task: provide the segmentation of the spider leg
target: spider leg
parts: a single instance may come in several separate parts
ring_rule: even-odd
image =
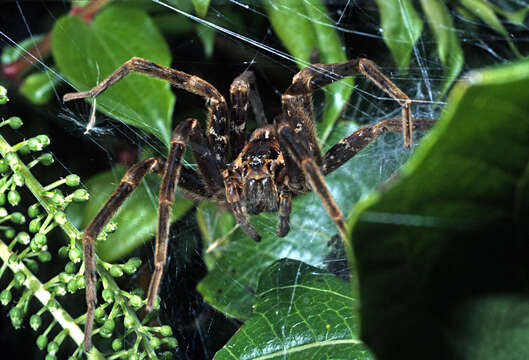
[[[84,347],[87,352],[91,346],[91,336],[93,325],[94,315],[94,311],[97,304],[96,281],[95,242],[98,235],[113,216],[117,210],[138,185],[146,174],[150,172],[161,173],[164,163],[163,159],[157,158],[150,158],[132,166],[124,175],[119,185],[112,195],[84,231],[82,239],[85,267],[86,293],[87,312],[85,324],[85,330]]]
[[[242,203],[238,189],[238,187],[233,179],[229,179],[227,173],[225,178],[226,200],[230,205],[237,222],[243,229],[247,235],[257,242],[261,241],[261,235],[258,233],[250,222],[246,209]]]
[[[323,175],[327,175],[335,170],[346,162],[369,144],[380,136],[386,131],[402,132],[402,122],[400,118],[392,118],[370,125],[365,126],[357,130],[347,137],[342,139],[330,149],[327,152],[324,157],[324,163],[322,169]],[[413,124],[413,130],[425,130],[430,128],[433,124],[435,120],[427,119],[414,119]]]
[[[331,219],[335,222],[342,239],[346,240],[346,229],[342,214],[330,192],[326,184],[319,167],[303,144],[299,141],[295,131],[286,122],[282,122],[278,126],[277,132],[279,137],[283,139],[288,151],[299,165],[311,186],[313,191],[318,194]]]
[[[172,84],[187,91],[204,97],[209,111],[208,124],[208,135],[210,144],[212,148],[217,168],[220,170],[225,168],[228,146],[228,139],[229,125],[227,116],[228,112],[227,104],[224,98],[213,85],[198,77],[187,74],[183,72],[162,66],[141,58],[134,57],[127,61],[101,82],[90,90],[83,92],[69,93],[64,95],[63,102],[90,97],[94,98],[127,75],[132,72],[142,73],[146,75],[168,81]],[[218,186],[223,187],[221,182]]]
[[[186,141],[193,130],[198,128],[198,121],[194,119],[187,119],[179,124],[173,132],[170,142],[170,148],[169,153],[162,176],[162,182],[159,195],[158,216],[158,226],[155,245],[155,262],[154,269],[147,294],[147,302],[146,309],[149,313],[152,310],[161,280],[167,257],[167,251],[170,223],[171,208],[174,200],[180,172],[182,164],[182,160],[186,146]]]
[[[404,139],[404,145],[409,148],[412,144],[412,130],[411,101],[407,95],[403,92],[387,77],[382,73],[372,61],[362,58],[340,63],[328,64],[314,64],[302,70],[294,76],[292,84],[287,90],[282,98],[284,111],[289,118],[289,122],[294,129],[298,132],[298,128],[303,127],[310,127],[309,120],[306,119],[308,115],[304,115],[300,106],[306,106],[306,100],[301,101],[295,98],[303,98],[315,90],[331,83],[342,79],[343,77],[361,74],[370,80],[378,87],[398,102],[402,108],[402,131]],[[314,154],[317,143],[313,143],[312,137],[308,137],[312,153]],[[310,129],[305,129],[301,128],[300,135],[303,136],[303,132],[311,132]]]
[[[232,159],[236,158],[242,149],[245,143],[246,131],[246,125],[248,117],[248,105],[251,104],[259,128],[268,124],[260,97],[256,85],[254,73],[250,71],[246,71],[234,79],[230,87],[230,101],[232,106],[231,117],[230,139],[231,145],[231,153]]]
[[[278,225],[276,229],[276,233],[279,237],[283,237],[287,235],[290,230],[290,223],[289,225],[290,218],[292,199],[292,194],[285,185],[280,191],[279,199],[279,220]]]

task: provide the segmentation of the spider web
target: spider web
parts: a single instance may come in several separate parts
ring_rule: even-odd
[[[302,60],[290,55],[276,35],[265,7],[250,1],[211,1],[206,18],[197,17],[192,10],[177,8],[174,2],[156,0],[147,7],[152,14],[164,12],[181,21],[190,21],[198,29],[215,30],[215,49],[210,57],[204,57],[204,43],[195,35],[177,36],[169,33],[173,67],[198,75],[211,82],[227,97],[230,80],[246,69],[256,72],[258,86],[269,118],[280,112],[280,96],[299,69],[296,63]],[[195,287],[208,272],[222,263],[219,259],[227,243],[217,242],[218,211],[195,206],[172,227],[168,265],[162,291],[164,320],[168,319],[177,330],[180,344],[179,352],[185,353],[191,358],[211,358],[240,325],[240,321],[227,318],[205,303]],[[418,100],[413,109],[414,117],[436,119],[445,101],[438,95],[444,80],[443,64],[436,55],[436,42],[426,24],[422,35],[413,46],[410,65],[406,73],[399,71],[385,44],[376,6],[371,2],[345,0],[327,2],[327,22],[339,35],[348,58],[366,57],[374,61],[410,98]],[[117,185],[122,174],[115,167],[116,162],[129,165],[143,154],[165,156],[166,149],[162,142],[126,123],[108,119],[98,112],[96,126],[85,135],[86,124],[90,114],[90,105],[82,102],[65,107],[60,100],[65,88],[53,85],[52,106],[38,110],[39,116],[49,119],[56,117],[62,120],[49,126],[53,139],[58,139],[52,149],[55,158],[68,173],[80,173],[85,179],[109,168]],[[341,185],[331,189],[343,212],[348,213],[354,204],[349,195],[359,199],[390,177],[410,155],[402,146],[401,136],[388,133],[360,154],[332,178]],[[301,245],[282,248],[277,257],[288,257],[309,262],[347,279],[349,272],[344,251],[335,237],[336,231],[331,221],[315,219],[325,214],[316,195],[304,196],[302,216],[293,216],[291,242],[321,245],[319,238],[325,235],[324,246]],[[359,77],[355,81],[354,90],[332,135],[322,147],[326,150],[343,135],[362,125],[400,116],[400,106],[369,82]],[[68,10],[66,3],[37,4],[14,2],[8,12],[0,15],[0,37],[5,47],[20,48],[22,40],[45,32],[54,21]],[[506,38],[490,30],[479,31],[479,36],[462,29],[481,26],[479,19],[468,17],[463,13],[452,10],[453,21],[459,25],[454,29],[464,49],[466,58],[462,74],[472,69],[513,59]],[[205,120],[205,111],[201,99],[176,91],[176,107],[173,124],[191,114]],[[32,55],[26,52],[24,56],[36,58],[36,67],[53,79],[72,85],[42,54]],[[275,216],[254,218],[257,228],[267,233],[275,232]],[[321,92],[314,95],[314,108],[317,121],[323,117],[325,96]],[[157,186],[144,186],[154,215],[157,207]],[[527,43],[527,27],[522,27],[518,32],[509,34],[512,43]],[[294,18],[308,16],[284,2],[278,10]],[[203,243],[204,229],[197,226],[197,213],[209,226],[210,243]],[[149,243],[135,252],[150,260],[153,244]],[[528,6],[526,2],[497,2],[505,8]],[[235,227],[224,232],[232,235],[232,242],[244,235]],[[2,110],[6,116],[20,110],[11,101],[11,107]],[[85,160],[90,164],[89,169],[81,168]],[[186,158],[189,166],[194,166],[192,158]],[[182,110],[181,104],[191,104]],[[43,8],[45,15],[38,17]],[[504,26],[510,25],[503,19]]]

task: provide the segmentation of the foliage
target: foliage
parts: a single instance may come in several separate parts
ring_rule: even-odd
[[[29,324],[34,331],[41,333],[36,344],[41,350],[46,348],[48,354],[45,359],[55,359],[63,342],[69,336],[76,345],[70,358],[76,358],[82,354],[84,333],[78,326],[84,323],[85,314],[73,318],[62,304],[72,295],[86,287],[81,264],[82,254],[80,243],[81,234],[66,217],[65,210],[73,202],[84,202],[90,197],[82,187],[65,195],[60,186],[77,187],[81,181],[77,175],[71,174],[43,187],[29,170],[37,166],[49,166],[55,161],[50,153],[38,153],[51,142],[47,135],[37,135],[12,146],[0,135],[0,206],[0,220],[3,236],[0,240],[0,258],[2,262],[0,269],[0,278],[5,277],[7,268],[13,273],[11,280],[0,294],[0,302],[5,306],[14,303],[9,312],[13,326],[18,329],[24,324],[24,319],[34,306],[29,306],[34,297],[41,303],[40,309],[30,317]],[[101,337],[112,339],[113,358],[129,358],[132,354],[142,357],[157,358],[157,351],[177,346],[174,339],[170,337],[171,330],[169,326],[153,327],[146,325],[150,317],[140,321],[135,313],[144,303],[137,290],[130,292],[121,289],[113,278],[135,273],[142,261],[137,258],[132,258],[123,264],[113,264],[97,260],[97,272],[102,279],[104,303],[96,309],[97,332]],[[48,239],[55,228],[61,228],[68,240],[58,251],[58,259],[48,249]],[[48,280],[42,280],[39,271],[40,264],[48,263],[53,259],[56,264],[63,263],[63,270]],[[23,187],[27,188],[38,201],[25,210],[30,220],[26,226],[26,217],[16,209],[33,201],[22,197]],[[17,117],[12,117],[0,123],[0,127],[9,126],[14,129],[19,129],[23,122]],[[94,359],[103,358],[99,348],[95,345],[88,356]],[[53,317],[48,327],[43,326],[42,316],[46,311]],[[103,241],[112,229],[108,228],[97,240]],[[5,89],[0,86],[1,102],[5,100]],[[21,160],[32,155],[35,160]],[[63,328],[53,336],[56,328]]]

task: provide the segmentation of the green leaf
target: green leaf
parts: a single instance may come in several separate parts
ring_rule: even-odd
[[[349,222],[359,271],[362,308],[362,337],[380,358],[393,357],[395,348],[407,348],[406,359],[457,358],[453,353],[461,346],[471,346],[480,351],[488,347],[477,338],[464,340],[453,335],[456,329],[446,329],[448,315],[467,299],[509,292],[527,293],[527,275],[529,271],[526,255],[528,206],[529,150],[529,108],[526,95],[529,91],[529,61],[474,72],[454,87],[442,116],[401,172],[399,181],[383,191],[376,192],[358,204]],[[515,359],[521,348],[496,348],[488,357],[497,359]],[[497,325],[490,325],[489,332],[499,335]],[[504,324],[510,328],[516,324]]]
[[[144,242],[153,238],[157,228],[158,195],[160,182],[158,177],[148,176],[129,197],[117,212],[112,221],[117,222],[117,230],[109,235],[107,240],[97,243],[97,253],[104,260],[110,262],[120,258],[128,254]],[[117,187],[126,170],[121,166],[116,166],[113,170],[101,173],[91,178],[85,183],[91,196],[83,210],[82,229],[86,227]],[[191,201],[176,197],[172,210],[171,221],[173,222],[182,217],[193,205]]]
[[[101,81],[125,62],[134,56],[142,57],[164,66],[170,66],[170,54],[167,44],[147,14],[137,9],[118,6],[109,6],[99,13],[91,24],[85,24],[79,17],[65,16],[57,21],[52,31],[52,52],[56,63],[60,70],[78,91],[88,90]],[[137,74],[131,74],[97,97],[97,108],[109,116],[142,129],[153,134],[168,144],[171,131],[171,121],[174,99],[167,82]]]
[[[375,359],[359,338],[359,320],[354,314],[353,310],[357,305],[357,299],[353,296],[350,284],[332,274],[301,262],[284,259],[274,263],[265,270],[260,277],[256,304],[252,315],[224,347],[215,355],[214,360],[238,359]]]
[[[205,17],[206,16],[210,1],[211,0],[192,0],[193,5],[195,8],[196,13],[201,17]]]
[[[440,93],[440,97],[444,95],[458,76],[462,68],[464,61],[464,56],[461,48],[459,42],[451,16],[447,8],[442,1],[435,0],[421,0],[421,4],[424,12],[428,20],[428,23],[435,37],[437,44],[437,52],[444,69],[444,78]]]
[[[24,82],[20,88],[20,93],[21,93],[32,102],[35,104],[40,105],[48,103],[52,96],[55,86],[59,83],[60,79],[54,74],[51,72],[48,71],[44,72],[38,72],[30,75],[25,78]]]
[[[321,63],[329,63],[342,62],[347,60],[343,45],[335,28],[334,22],[323,3],[319,0],[297,0],[293,1],[281,0],[267,0],[265,4],[270,21],[274,30],[285,46],[295,59],[301,70],[310,64],[310,57],[313,51],[317,48]],[[335,123],[339,118],[352,92],[354,82],[352,78],[348,78],[325,87],[325,103],[322,122],[318,127],[318,134],[321,141],[325,143]]]
[[[41,39],[45,36],[43,35],[35,35],[29,38],[17,43],[17,46],[7,46],[3,47],[1,57],[1,64],[6,65],[11,63],[15,61],[22,55],[27,51],[31,49],[34,45],[38,44]]]
[[[413,48],[422,31],[423,23],[413,6],[410,0],[377,0],[383,33],[383,38],[391,52],[394,60],[402,72],[406,72],[408,68]]]
[[[470,12],[474,15],[478,17],[486,24],[492,29],[504,37],[512,51],[518,57],[522,57],[518,50],[516,46],[509,36],[509,34],[503,26],[499,19],[495,14],[493,6],[487,2],[482,0],[460,0],[461,4]]]
[[[336,227],[321,204],[318,195],[310,193],[293,199],[291,219],[291,231],[286,237],[280,238],[275,235],[278,214],[261,214],[252,218],[252,222],[263,238],[261,242],[257,243],[247,237],[239,228],[230,236],[231,242],[220,242],[208,255],[216,258],[216,265],[198,285],[199,292],[212,306],[230,316],[243,319],[251,315],[259,275],[265,268],[278,259],[287,258],[299,260],[314,266],[322,267],[326,266],[326,257],[335,250],[327,244],[338,237]],[[390,176],[406,159],[408,152],[403,149],[401,134],[387,134],[326,178],[327,183],[340,208],[347,214],[358,199]],[[346,122],[339,122],[330,137],[329,147],[356,129],[356,125]]]

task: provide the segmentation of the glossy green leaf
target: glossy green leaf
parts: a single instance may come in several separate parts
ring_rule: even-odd
[[[480,0],[460,0],[461,4],[471,13],[479,18],[492,29],[498,33],[503,36],[516,56],[522,57],[513,41],[511,39],[508,33],[495,13],[492,5],[486,1]]]
[[[47,72],[38,72],[30,75],[25,78],[24,82],[20,88],[20,93],[30,100],[34,104],[40,105],[48,103],[51,98],[53,94],[54,89],[61,80],[54,74],[50,72],[46,71]]]
[[[529,92],[529,60],[506,66],[470,73],[466,81],[457,84],[449,97],[444,113],[401,172],[399,181],[381,192],[376,192],[357,205],[350,222],[360,280],[362,309],[362,337],[380,358],[394,358],[394,348],[407,348],[406,359],[446,358],[475,359],[480,357],[455,357],[458,346],[491,349],[477,338],[461,339],[453,335],[456,329],[446,329],[446,320],[455,308],[468,299],[503,293],[527,293],[528,266],[526,241],[529,230],[527,223],[529,212],[529,104],[526,97]],[[488,357],[497,359],[513,359],[521,348],[497,348]],[[488,332],[499,333],[495,325],[489,324]]]
[[[56,21],[52,35],[52,51],[55,61],[61,72],[78,91],[85,91],[94,86],[132,57],[142,57],[164,66],[170,66],[170,54],[167,44],[147,14],[137,9],[120,6],[110,6],[101,11],[89,25],[77,17],[66,16]],[[97,109],[121,121],[143,129],[168,143],[171,131],[171,121],[174,99],[167,82],[137,74],[131,74],[97,97]]]
[[[192,0],[193,5],[197,14],[201,17],[205,17],[206,16],[210,1],[211,0]]]
[[[346,61],[347,57],[342,43],[334,26],[334,22],[321,0],[297,0],[293,1],[283,0],[269,0],[265,2],[270,21],[274,30],[289,52],[294,58],[301,70],[310,64],[310,57],[313,51],[317,49],[322,63],[330,63]],[[322,122],[318,127],[318,137],[324,142],[330,134],[335,123],[340,116],[352,92],[354,79],[348,78],[325,87],[325,103]]]
[[[129,197],[111,220],[117,223],[117,230],[109,235],[108,239],[97,244],[97,252],[102,259],[111,262],[128,254],[144,242],[153,238],[156,232],[158,207],[159,178],[154,176],[148,176]],[[116,166],[113,170],[99,174],[89,179],[85,184],[90,194],[90,199],[83,208],[82,228],[86,227],[117,187],[126,170],[121,166]],[[173,206],[171,219],[173,222],[182,217],[194,204],[190,201],[177,197]]]
[[[375,359],[359,338],[359,320],[354,314],[353,309],[358,305],[350,284],[330,273],[297,261],[285,259],[273,263],[261,275],[257,292],[257,301],[252,315],[226,345],[215,356],[214,360],[241,359],[333,359],[337,360],[366,359]]]
[[[261,214],[252,218],[252,222],[263,237],[261,243],[256,243],[245,235],[239,228],[230,236],[231,242],[223,242],[210,251],[216,254],[216,265],[199,284],[198,289],[207,302],[219,310],[233,317],[244,319],[251,315],[259,275],[265,268],[278,259],[287,258],[299,260],[314,266],[325,267],[327,258],[334,249],[328,243],[339,238],[336,227],[321,204],[318,195],[311,193],[293,199],[291,219],[291,231],[286,237],[280,238],[275,235],[278,214]],[[347,214],[358,199],[386,179],[402,164],[408,153],[402,146],[402,136],[398,134],[387,134],[325,179],[340,208]],[[329,145],[334,144],[344,136],[348,135],[356,128],[353,124],[340,122],[330,137]]]
[[[428,23],[435,37],[437,45],[437,52],[444,69],[444,79],[441,87],[440,96],[443,96],[455,80],[461,71],[464,61],[464,57],[451,16],[449,11],[442,1],[435,0],[421,0],[421,4],[424,12],[428,20]]]
[[[1,64],[6,65],[11,63],[15,61],[23,54],[30,49],[42,39],[45,35],[35,35],[32,37],[24,40],[17,43],[17,46],[4,46],[2,50],[1,59]]]
[[[379,10],[383,39],[390,50],[393,58],[402,72],[406,72],[408,68],[413,48],[422,31],[423,23],[413,6],[411,0],[376,0]]]

